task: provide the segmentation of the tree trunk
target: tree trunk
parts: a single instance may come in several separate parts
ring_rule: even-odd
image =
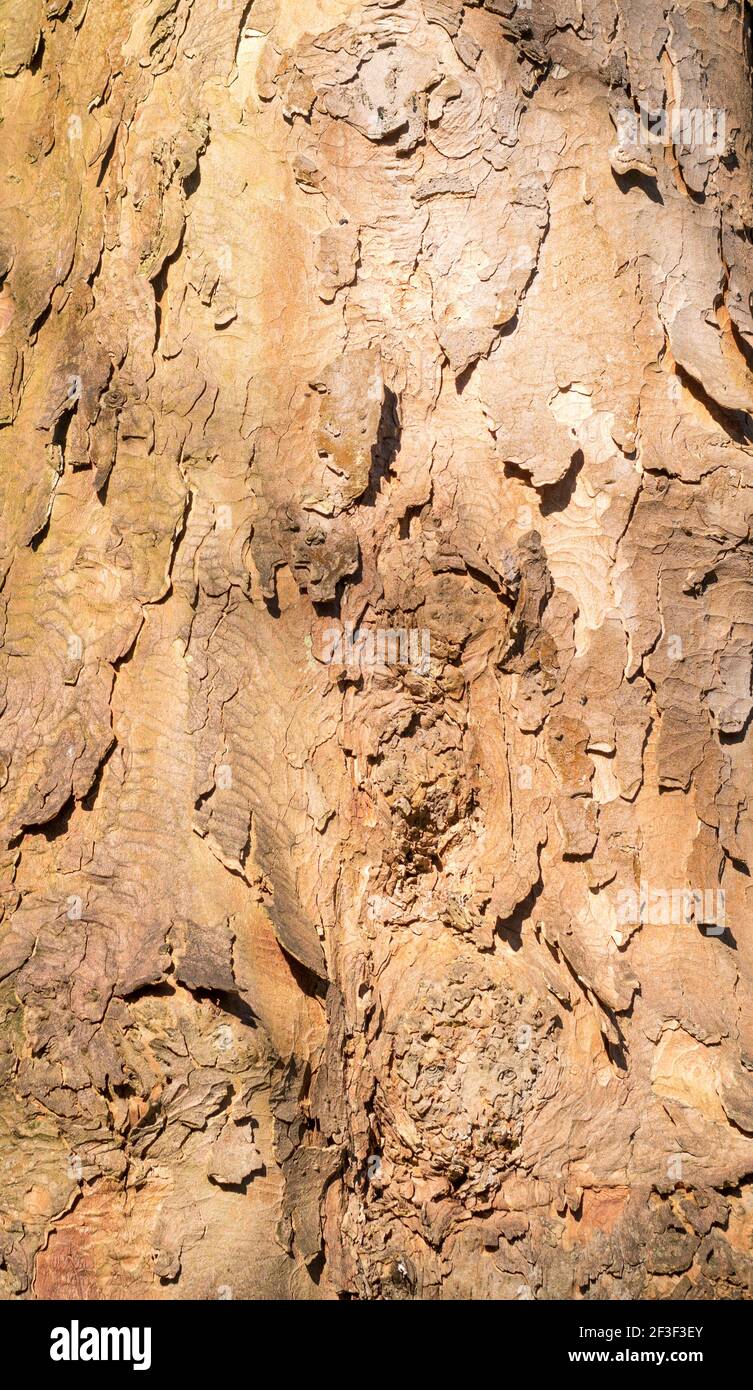
[[[2,0],[0,402],[3,509],[3,918],[0,936],[0,1286],[2,1298],[740,1298],[753,1293],[753,944],[750,933],[753,406],[750,7],[735,0],[372,0]]]

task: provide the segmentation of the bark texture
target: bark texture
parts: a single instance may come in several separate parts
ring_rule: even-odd
[[[751,716],[753,452],[750,7],[733,0],[373,0],[1,0],[0,483],[2,490],[2,917],[0,940],[0,1294],[5,1298],[747,1298],[753,1293],[753,1013]],[[725,111],[726,144],[626,142],[619,134],[638,107]],[[376,645],[376,659],[333,661],[339,632],[419,636],[428,661]],[[661,909],[674,890],[698,894],[692,921]],[[724,893],[725,929],[705,904]]]

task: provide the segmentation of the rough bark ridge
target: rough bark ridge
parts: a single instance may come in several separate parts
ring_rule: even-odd
[[[485,0],[1,0],[0,476],[2,480],[3,921],[0,930],[0,1290],[3,1296],[379,1298],[749,1297],[753,1288],[753,948],[750,931],[753,432],[750,12],[734,0]],[[617,138],[641,104],[655,111],[725,109],[725,148]],[[354,629],[430,640],[430,660],[331,661],[334,635]],[[690,923],[658,909],[674,889],[701,892]],[[703,905],[725,893],[726,928]]]

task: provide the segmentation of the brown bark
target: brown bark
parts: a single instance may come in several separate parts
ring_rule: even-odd
[[[0,1292],[3,1298],[749,1298],[753,1154],[750,721],[753,641],[750,9],[734,0],[485,0],[1,0],[0,471],[3,494],[2,922],[0,926]],[[684,113],[722,112],[723,138],[683,125]],[[658,141],[635,121],[664,110],[671,134]]]

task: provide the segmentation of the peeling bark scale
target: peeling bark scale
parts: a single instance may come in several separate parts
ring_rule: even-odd
[[[753,787],[750,756],[753,701],[753,122],[751,5],[744,0],[147,0],[0,0],[0,615],[0,866],[0,1299],[685,1299],[753,1297]]]

